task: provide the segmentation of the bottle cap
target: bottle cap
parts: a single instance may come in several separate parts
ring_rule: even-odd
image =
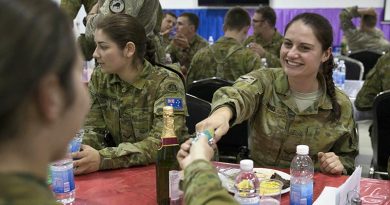
[[[244,159],[246,160],[241,160],[240,163],[240,169],[244,171],[252,171],[253,169],[253,161],[249,159]]]
[[[173,114],[173,107],[171,106],[164,106],[163,108],[163,112],[169,114]]]
[[[296,153],[300,155],[308,155],[309,153],[309,147],[306,145],[297,145],[296,149]]]

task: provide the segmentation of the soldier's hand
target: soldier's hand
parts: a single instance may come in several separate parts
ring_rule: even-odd
[[[73,161],[74,170],[74,174],[78,175],[81,174],[85,174],[93,172],[98,171],[100,166],[101,157],[98,151],[90,146],[82,144],[81,146],[81,150],[80,152],[72,153],[72,155],[73,159],[77,159]]]
[[[214,130],[214,138],[215,142],[219,141],[219,140],[222,136],[226,134],[229,129],[229,122],[233,115],[232,111],[227,107],[222,107],[220,108],[213,112],[214,113],[204,120],[196,124],[196,130],[197,132],[201,132],[205,130],[210,129]]]
[[[202,159],[208,161],[213,157],[214,153],[213,149],[212,148],[208,143],[208,139],[204,136],[200,136],[198,140],[194,143],[192,143],[192,139],[187,140],[186,142],[181,145],[181,149],[179,151],[177,155],[177,159],[182,169],[184,169],[195,160]]]
[[[183,49],[189,48],[190,46],[188,40],[183,34],[177,33],[175,37],[173,39],[173,43],[174,45]]]
[[[320,163],[320,168],[321,172],[331,174],[337,175],[341,175],[344,169],[344,167],[339,158],[334,152],[326,152],[328,153],[319,152],[318,155],[318,159]]]
[[[253,51],[261,57],[264,57],[265,51],[263,47],[259,44],[252,42],[250,43],[249,43],[247,47],[251,50]]]

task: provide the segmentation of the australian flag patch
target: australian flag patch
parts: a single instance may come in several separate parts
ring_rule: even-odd
[[[166,98],[166,104],[167,106],[171,106],[175,109],[173,110],[181,110],[183,109],[183,105],[182,98]]]

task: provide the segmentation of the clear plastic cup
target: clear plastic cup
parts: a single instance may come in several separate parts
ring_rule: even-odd
[[[260,202],[261,205],[280,205],[281,201],[281,192],[283,185],[283,183],[281,181],[273,179],[265,179],[260,182],[259,190]]]

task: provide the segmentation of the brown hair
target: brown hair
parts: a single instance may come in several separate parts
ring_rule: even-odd
[[[376,25],[377,21],[377,17],[373,15],[363,15],[361,18],[361,23],[370,28],[374,28]]]
[[[146,50],[147,39],[145,30],[142,24],[135,18],[129,15],[125,14],[109,14],[100,19],[96,25],[96,29],[100,29],[112,39],[117,45],[120,49],[124,49],[128,42],[134,42],[136,49],[136,56],[135,60],[139,63],[142,63],[145,56]]]
[[[294,17],[286,26],[285,31],[287,31],[291,24],[297,21],[302,21],[306,25],[312,28],[313,32],[317,39],[322,45],[322,50],[325,51],[332,46],[333,38],[333,30],[331,25],[327,19],[322,16],[318,14],[312,13],[303,13]],[[333,72],[334,65],[334,61],[332,53],[330,53],[329,59],[323,63],[322,63],[320,71],[324,77],[326,82],[326,94],[330,97],[332,104],[332,112],[328,119],[335,121],[339,119],[341,114],[340,107],[337,101],[336,96],[336,92],[335,87],[332,76]]]
[[[267,6],[260,6],[255,12],[262,15],[263,20],[267,21],[269,25],[274,27],[276,23],[276,16],[275,12],[271,7]]]
[[[195,29],[196,32],[199,26],[199,19],[197,15],[193,13],[186,12],[181,14],[180,13],[179,17],[186,17],[188,20],[190,24],[194,25]]]
[[[234,7],[227,12],[224,18],[224,26],[226,29],[233,30],[237,30],[239,31],[245,27],[250,25],[251,20],[249,15],[247,11],[239,7]]]
[[[72,74],[73,67],[76,60],[76,50],[75,41],[71,27],[71,23],[65,13],[59,9],[58,5],[52,1],[42,0],[15,0],[11,1],[7,0],[0,0],[0,36],[2,40],[0,44],[0,95],[2,99],[0,103],[0,136],[3,140],[7,137],[14,136],[21,132],[19,128],[20,123],[29,119],[23,119],[24,115],[25,105],[32,102],[36,93],[37,87],[43,76],[49,73],[56,73],[58,77],[66,95],[66,105],[70,105],[74,99],[74,84]]]

